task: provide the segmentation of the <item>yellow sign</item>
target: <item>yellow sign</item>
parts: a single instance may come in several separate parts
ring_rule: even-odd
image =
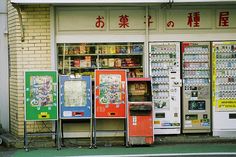
[[[199,124],[200,122],[200,120],[192,120],[192,124]]]
[[[154,121],[154,124],[160,124],[160,121]]]
[[[50,115],[46,112],[41,112],[38,116],[39,119],[50,118]]]
[[[225,100],[222,99],[218,100],[218,108],[223,109],[224,108],[228,109],[232,109],[235,108],[236,110],[236,99],[230,100]]]

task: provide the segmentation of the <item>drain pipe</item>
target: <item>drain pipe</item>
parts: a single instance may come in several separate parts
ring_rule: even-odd
[[[19,21],[21,32],[21,42],[24,42],[25,39],[23,25],[22,18],[21,9],[19,5],[17,5],[13,4],[13,6],[17,11],[19,19]]]
[[[148,47],[149,39],[149,7],[147,4],[145,8],[145,14],[146,12],[145,17],[146,17],[145,22],[146,22],[145,25],[146,23],[145,28],[145,36],[144,51],[145,49],[144,53],[144,57],[143,59],[145,64],[144,65],[144,77],[148,77],[149,75],[149,61],[148,63],[149,55],[149,45]]]

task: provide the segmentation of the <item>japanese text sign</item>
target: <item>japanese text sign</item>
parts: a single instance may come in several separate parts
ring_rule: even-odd
[[[194,29],[211,28],[212,26],[211,14],[211,10],[203,9],[199,9],[195,10],[167,10],[166,15],[166,29]]]

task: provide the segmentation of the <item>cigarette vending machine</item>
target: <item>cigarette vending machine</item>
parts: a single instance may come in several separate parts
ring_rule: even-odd
[[[150,73],[152,80],[152,100],[154,104],[154,134],[180,134],[180,93],[181,84],[180,73],[180,43],[176,42],[167,42],[165,43],[150,43],[149,48],[150,60],[149,58],[150,64]]]
[[[183,133],[206,133],[211,131],[211,111],[210,107],[211,102],[210,79],[211,78],[210,73],[210,42],[183,42],[182,45],[182,67],[183,89],[183,108],[182,106],[183,112],[182,114],[183,118]]]
[[[153,109],[151,93],[151,79],[149,78],[128,78],[128,142],[130,145],[151,144],[154,142],[153,125]]]
[[[213,109],[213,136],[230,137],[236,137],[236,80],[236,41],[232,42],[213,42],[212,61],[212,101],[213,106],[212,111]]]
[[[95,70],[95,85],[94,83],[95,89],[95,96],[94,117],[94,143],[96,146],[96,133],[97,131],[101,131],[105,132],[106,130],[98,130],[96,127],[96,121],[99,119],[123,119],[124,121],[124,130],[111,130],[116,132],[121,131],[124,133],[125,139],[125,144],[127,147],[127,122],[126,124],[127,116],[127,74],[126,70],[116,69],[112,70],[102,69],[98,69],[100,70]],[[111,132],[112,131],[108,130],[107,131]]]

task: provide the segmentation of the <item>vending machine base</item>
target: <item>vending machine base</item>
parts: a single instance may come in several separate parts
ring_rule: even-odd
[[[48,128],[47,129],[46,123],[50,122],[54,123],[55,128],[53,128],[55,129],[47,132],[28,132],[27,127],[27,121],[24,121],[24,147],[25,151],[29,152],[29,144],[32,142],[29,142],[29,138],[32,137],[52,137],[52,139],[54,138],[57,149],[58,150],[62,149],[61,148],[60,136],[59,129],[60,131],[59,121],[57,120],[53,121],[38,121],[43,123],[42,124],[47,130],[51,130]]]
[[[153,131],[153,126],[152,107],[152,103],[137,104],[131,103],[133,104],[129,104],[129,118],[128,116],[129,122],[129,132],[128,141],[129,145],[149,145],[153,144],[154,140]]]
[[[154,128],[154,135],[167,135],[174,134],[172,135],[176,134],[180,134],[181,133],[180,128],[181,127],[177,128],[165,129],[166,128],[162,129]]]

